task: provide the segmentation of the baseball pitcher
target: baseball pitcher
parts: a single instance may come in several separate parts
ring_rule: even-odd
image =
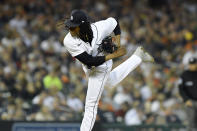
[[[69,32],[65,37],[63,42],[65,47],[71,55],[82,63],[82,67],[85,73],[88,78],[88,87],[85,104],[85,111],[80,130],[83,131],[91,131],[95,122],[99,100],[103,91],[105,85],[114,86],[118,84],[121,81],[132,71],[143,61],[148,62],[153,62],[154,60],[152,56],[145,51],[142,47],[138,47],[132,56],[130,57],[124,62],[114,69],[112,71],[112,59],[120,57],[126,54],[126,49],[120,46],[120,36],[121,32],[120,27],[118,21],[114,18],[110,17],[105,20],[102,20],[94,23],[90,23],[88,19],[87,14],[81,10],[73,10],[69,19],[64,22],[65,26],[69,31]],[[115,45],[112,41],[110,36],[113,32],[115,36]]]

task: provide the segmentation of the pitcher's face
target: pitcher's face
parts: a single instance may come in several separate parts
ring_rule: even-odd
[[[79,36],[80,29],[77,25],[77,27],[70,27],[69,30],[72,36]]]

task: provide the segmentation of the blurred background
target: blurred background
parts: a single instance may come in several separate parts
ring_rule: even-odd
[[[114,67],[119,64],[132,54],[137,47],[141,45],[155,57],[156,64],[143,64],[134,71],[123,81],[117,87],[106,87],[100,101],[97,118],[97,123],[121,123],[128,126],[145,124],[166,125],[170,123],[183,124],[187,124],[186,117],[183,107],[183,103],[178,90],[177,83],[180,73],[187,68],[188,60],[192,55],[197,56],[197,0],[80,0],[1,0],[0,5],[0,121],[47,121],[80,122],[82,120],[85,98],[87,87],[87,80],[81,68],[81,65],[70,56],[63,46],[63,39],[67,32],[56,24],[62,20],[69,17],[71,10],[76,9],[82,9],[86,11],[93,22],[107,18],[111,16],[119,19],[120,25],[122,30],[121,39],[121,44],[127,47],[127,55],[114,61]]]

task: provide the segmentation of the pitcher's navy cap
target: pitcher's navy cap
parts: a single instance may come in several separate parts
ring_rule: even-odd
[[[76,27],[85,22],[87,22],[88,19],[86,13],[84,11],[80,10],[73,10],[71,13],[70,19],[65,21],[64,23],[66,27],[71,28],[72,27]]]

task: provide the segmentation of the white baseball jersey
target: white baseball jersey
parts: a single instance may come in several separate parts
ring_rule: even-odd
[[[115,28],[117,24],[117,21],[113,18],[111,17],[105,20],[99,21],[95,23],[92,23],[91,25],[93,33],[93,39],[91,43],[91,46],[88,42],[86,43],[82,40],[76,37],[72,37],[70,33],[67,34],[64,39],[64,45],[71,55],[74,57],[86,51],[89,54],[93,56],[96,56],[98,52],[97,53],[98,44],[100,44],[103,39],[107,36],[108,36],[112,33]]]
[[[111,34],[115,28],[117,24],[117,21],[113,18],[111,17],[105,20],[99,21],[95,23],[92,23],[91,25],[93,33],[93,39],[91,43],[91,46],[88,42],[86,43],[82,40],[76,37],[72,37],[70,33],[69,33],[65,36],[64,41],[63,40],[64,45],[70,54],[74,57],[86,51],[89,54],[93,56],[101,55],[103,54],[98,54],[98,45],[101,44],[101,43],[103,39]]]

